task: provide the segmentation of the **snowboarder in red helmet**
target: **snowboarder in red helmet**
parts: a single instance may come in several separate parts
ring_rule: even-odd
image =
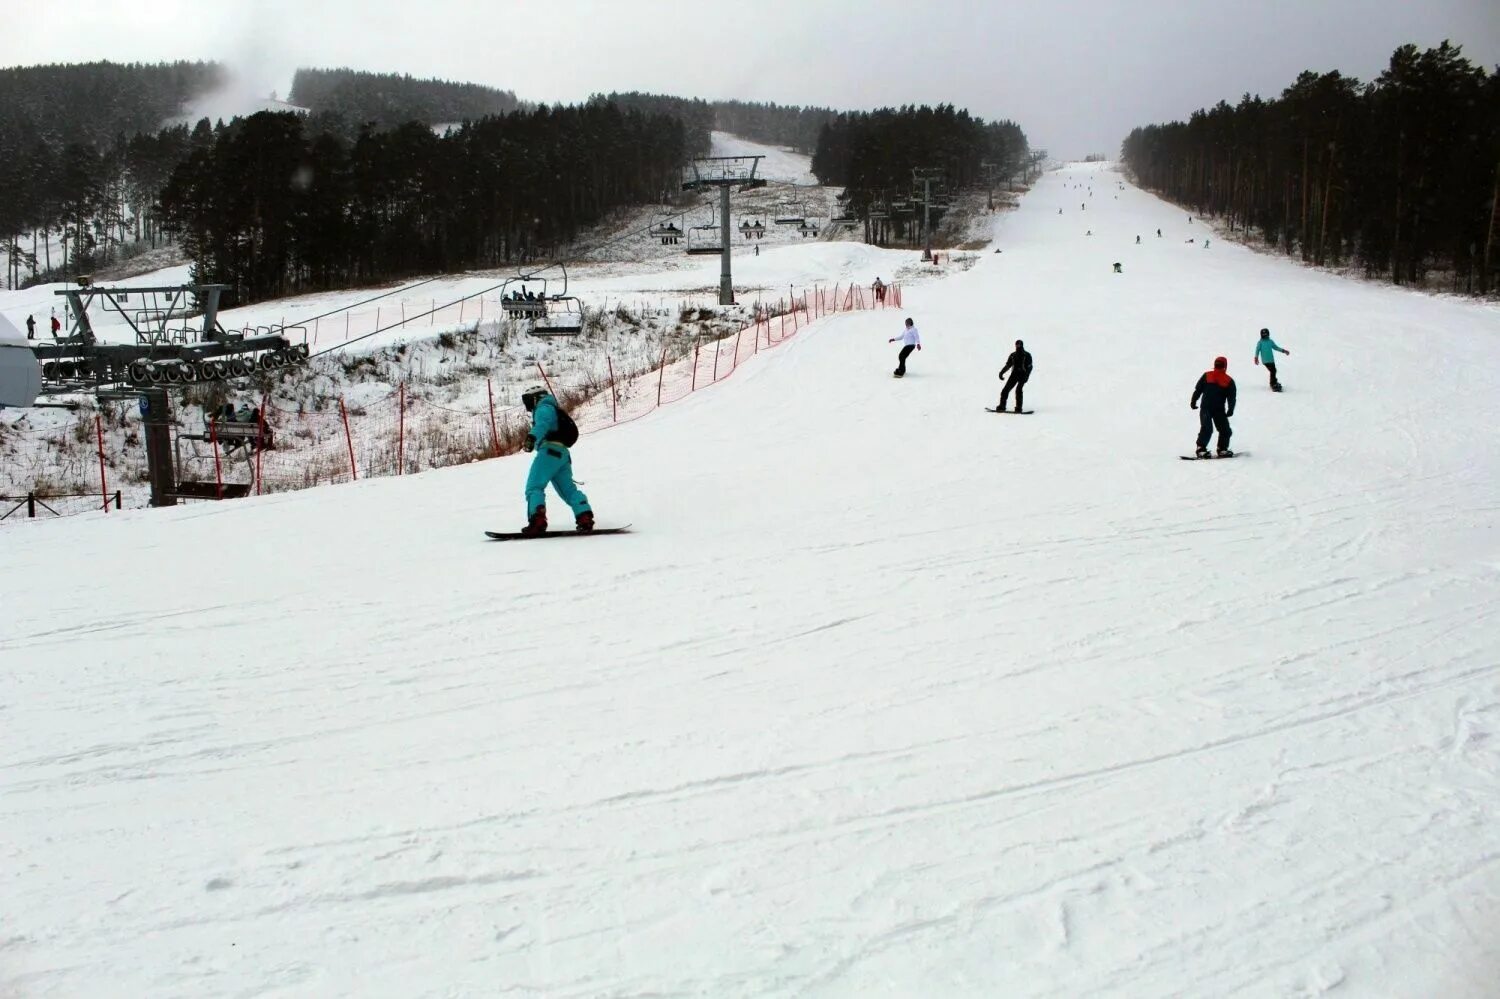
[[[1218,434],[1217,453],[1218,457],[1230,457],[1234,453],[1228,448],[1232,432],[1228,419],[1233,416],[1236,403],[1236,385],[1227,372],[1228,358],[1221,356],[1215,359],[1213,368],[1201,375],[1196,384],[1190,402],[1190,407],[1200,411],[1200,426],[1195,453],[1198,458],[1208,458],[1207,444],[1216,429]]]

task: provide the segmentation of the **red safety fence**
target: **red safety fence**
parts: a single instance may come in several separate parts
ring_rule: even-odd
[[[206,424],[208,441],[179,449],[178,479],[212,484],[211,495],[239,495],[247,487],[256,494],[414,472],[490,458],[519,451],[531,420],[516,398],[518,384],[499,387],[512,397],[496,400],[497,387],[487,380],[483,393],[467,392],[455,403],[429,386],[346,386],[343,395],[325,398],[321,410],[269,397],[263,399],[254,440],[219,433],[218,421]],[[776,348],[820,318],[844,312],[900,306],[901,288],[892,284],[879,293],[868,287],[813,288],[761,308],[752,319],[728,335],[668,338],[658,357],[631,361],[604,353],[548,371],[537,361],[534,382],[546,384],[572,415],[584,434],[627,423],[727,379],[763,351]],[[63,441],[76,441],[74,454],[98,459],[100,494],[109,495],[105,477],[106,429],[114,452],[132,447],[122,427],[105,428],[93,415],[37,430],[9,430],[47,443],[54,454]]]
[[[354,399],[351,392],[321,412],[291,411],[272,400],[263,406],[269,448],[256,454],[255,492],[278,491],[379,476],[403,474],[509,454],[519,450],[530,425],[529,414],[515,402],[497,401],[495,384],[487,380],[482,394],[463,404],[438,404],[416,387],[403,384],[374,398]],[[652,362],[630,368],[603,352],[588,365],[550,371],[537,361],[535,382],[546,385],[569,411],[584,434],[627,423],[727,379],[761,352],[781,345],[821,317],[845,312],[900,306],[900,286],[891,285],[879,297],[868,287],[815,288],[766,307],[733,333],[712,338],[671,338]]]

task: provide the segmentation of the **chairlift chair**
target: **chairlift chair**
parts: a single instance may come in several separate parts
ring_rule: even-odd
[[[531,335],[542,337],[567,337],[579,335],[583,330],[584,306],[577,296],[559,295],[549,299],[547,303],[548,309],[540,316],[533,319],[529,331]]]

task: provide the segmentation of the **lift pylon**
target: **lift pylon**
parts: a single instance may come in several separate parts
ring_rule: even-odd
[[[720,225],[721,279],[719,305],[733,305],[730,194],[731,189],[743,191],[766,186],[766,180],[755,176],[762,155],[695,158],[691,163],[691,178],[685,178],[682,185],[683,190],[704,190],[717,187],[720,197],[718,218]]]

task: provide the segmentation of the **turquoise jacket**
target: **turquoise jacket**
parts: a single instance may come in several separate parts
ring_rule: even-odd
[[[533,412],[533,422],[531,434],[538,446],[548,441],[548,435],[554,432],[558,427],[556,400],[551,394],[542,396],[537,402]]]
[[[1270,337],[1258,339],[1256,346],[1256,355],[1261,364],[1274,363],[1274,353],[1278,351],[1285,353],[1287,352],[1279,347]]]

